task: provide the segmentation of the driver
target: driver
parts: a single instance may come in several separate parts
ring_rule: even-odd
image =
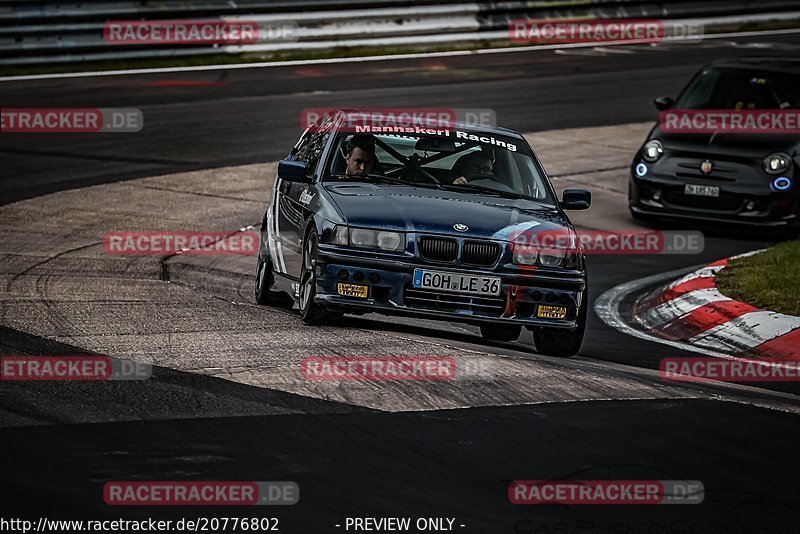
[[[470,179],[479,176],[491,176],[493,173],[493,166],[491,158],[482,154],[476,154],[466,159],[466,160],[462,167],[463,175],[455,179],[452,183],[455,185],[460,185],[467,184]]]
[[[347,143],[347,151],[345,159],[347,163],[346,174],[353,177],[363,177],[370,174],[376,162],[375,147],[375,141],[373,136],[369,135],[353,135]]]

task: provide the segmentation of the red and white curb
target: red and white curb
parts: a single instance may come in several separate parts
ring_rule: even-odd
[[[720,293],[715,284],[715,276],[729,263],[726,258],[699,269],[640,298],[633,306],[632,317],[639,327],[654,336],[666,340],[688,344],[697,352],[723,354],[779,360],[800,360],[800,318],[764,310],[760,310],[748,304],[734,300]]]

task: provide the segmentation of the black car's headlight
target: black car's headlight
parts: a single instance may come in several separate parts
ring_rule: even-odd
[[[663,145],[658,139],[654,139],[649,141],[643,146],[642,151],[642,158],[646,161],[650,163],[656,162],[663,154]]]
[[[353,228],[339,225],[332,231],[332,238],[330,242],[334,244],[347,245],[362,248],[370,248],[390,252],[401,252],[405,250],[406,242],[406,238],[405,233],[389,231],[358,228]]]
[[[790,156],[785,153],[775,153],[766,157],[763,162],[763,167],[766,172],[771,175],[778,175],[786,173],[792,166],[792,161]]]

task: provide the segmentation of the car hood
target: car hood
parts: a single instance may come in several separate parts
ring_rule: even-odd
[[[800,137],[796,135],[780,134],[738,134],[728,133],[706,134],[683,134],[665,133],[657,126],[649,138],[658,138],[668,149],[690,152],[695,152],[710,155],[726,155],[762,158],[774,152],[786,152],[793,156],[800,144]]]
[[[380,185],[351,182],[324,186],[349,226],[382,228],[405,231],[499,239],[504,240],[516,232],[573,228],[567,218],[554,207],[532,201],[509,199],[418,187],[397,185]],[[457,231],[454,226],[459,224],[468,226],[467,231]]]

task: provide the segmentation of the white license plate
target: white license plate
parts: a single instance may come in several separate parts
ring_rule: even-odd
[[[501,284],[500,278],[483,276],[465,275],[448,272],[434,271],[419,269],[414,269],[413,286],[416,288],[437,290],[464,294],[487,295],[495,296],[500,294]]]
[[[710,197],[720,197],[720,188],[717,186],[711,186],[690,184],[686,184],[684,192],[686,195],[690,195]]]

